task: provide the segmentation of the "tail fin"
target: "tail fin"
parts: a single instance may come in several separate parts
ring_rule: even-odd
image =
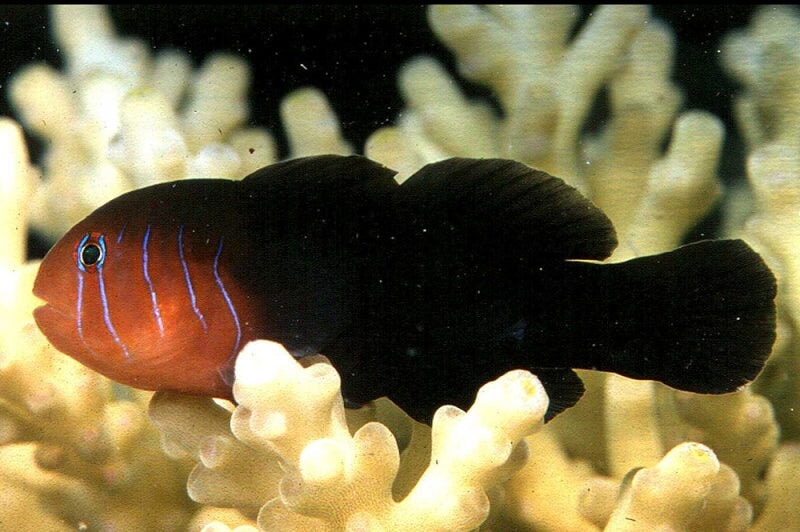
[[[561,353],[573,352],[572,366],[613,372],[633,378],[657,380],[677,389],[701,393],[728,393],[751,381],[758,375],[770,353],[775,337],[775,278],[760,256],[741,240],[717,240],[691,244],[663,254],[639,258],[616,264],[571,263],[572,278],[579,278],[578,289],[565,292],[564,305],[572,308],[558,326],[548,319],[563,336],[558,340],[550,333],[544,343],[560,344]]]

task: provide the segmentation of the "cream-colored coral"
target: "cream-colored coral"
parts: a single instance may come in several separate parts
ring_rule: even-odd
[[[741,493],[759,510],[766,496],[765,472],[778,449],[780,429],[775,420],[772,406],[766,398],[749,390],[738,393],[707,397],[688,393],[663,393],[661,397],[661,409],[662,441],[669,447],[685,440],[701,441],[715,450],[718,458],[735,471],[741,484]]]
[[[193,485],[225,485],[225,478],[238,480],[229,493],[239,500],[221,499],[219,493],[208,502],[246,507],[259,496],[264,504],[258,515],[259,528],[271,530],[340,529],[377,530],[471,530],[482,524],[491,509],[487,491],[509,477],[527,459],[528,449],[522,438],[541,428],[548,401],[541,383],[527,371],[513,371],[480,389],[473,407],[467,413],[450,406],[440,408],[433,420],[429,463],[404,496],[396,501],[394,494],[401,462],[396,436],[382,423],[367,422],[350,435],[335,368],[322,361],[304,368],[280,345],[265,341],[249,343],[237,358],[234,394],[239,404],[230,417],[230,435],[223,428],[224,412],[207,400],[157,394],[151,407],[151,415],[163,429],[168,445],[193,449],[202,461],[190,477],[190,491],[197,499]],[[215,427],[190,427],[188,419],[213,419],[199,411],[216,412]],[[254,482],[250,487],[240,483],[245,472]]]
[[[750,521],[746,502],[742,499],[730,499],[728,485],[732,483],[734,498],[737,494],[737,483],[735,475],[731,475],[730,470],[722,471],[715,455],[708,447],[694,443],[684,443],[674,448],[655,466],[632,472],[623,483],[619,500],[605,527],[605,531],[632,531],[705,529],[693,523],[699,519],[706,523],[713,523],[715,530],[743,530]],[[723,508],[722,515],[740,517],[739,501],[745,502],[745,519],[732,522],[724,520],[711,521],[702,513],[726,504],[714,504],[721,499],[733,503],[732,508]]]
[[[0,197],[3,203],[0,213],[0,241],[5,251],[0,257],[0,268],[10,270],[23,264],[26,257],[26,242],[28,231],[28,204],[36,178],[34,170],[30,165],[22,131],[19,125],[7,118],[0,118],[0,169]],[[15,286],[11,283],[5,286]]]
[[[43,64],[28,65],[14,75],[10,85],[10,99],[26,129],[48,141],[42,164],[43,178],[34,188],[30,216],[35,229],[54,239],[99,205],[128,190],[168,180],[205,177],[239,178],[277,159],[275,142],[268,130],[247,127],[250,68],[241,58],[228,54],[213,54],[195,71],[187,54],[176,50],[165,50],[151,57],[143,41],[118,37],[105,6],[54,6],[51,10],[55,41],[66,58],[64,72]],[[283,112],[293,156],[315,153],[349,153],[353,151],[338,132],[338,124],[323,95],[310,89],[296,93],[284,103]]]
[[[800,522],[800,491],[796,490],[797,482],[797,472],[800,468],[800,447],[796,442],[783,445],[775,456],[770,468],[767,473],[768,494],[766,504],[759,518],[751,529],[760,532],[765,532],[775,530],[789,530],[797,527]]]
[[[730,468],[719,462],[711,449],[706,446],[694,443],[683,443],[672,449],[654,467],[633,470],[621,482],[608,478],[594,478],[584,485],[578,506],[582,515],[596,526],[608,530],[724,530],[729,531],[746,530],[752,519],[752,508],[748,501],[739,495],[738,477]]]
[[[779,335],[770,364],[758,383],[759,387],[781,407],[776,410],[787,437],[797,438],[800,434],[800,376],[800,286],[798,282],[800,271],[800,225],[797,221],[797,213],[800,208],[800,145],[769,144],[756,150],[748,157],[748,175],[756,201],[756,211],[749,219],[744,229],[770,263],[779,279]]]
[[[502,496],[498,498],[493,509],[494,526],[489,530],[539,530],[544,531],[577,530],[593,530],[592,522],[579,512],[579,499],[587,482],[597,476],[587,461],[576,460],[569,456],[552,431],[544,430],[526,438],[531,453],[525,466],[502,486]]]
[[[757,385],[779,406],[776,413],[781,422],[785,437],[800,437],[800,352],[800,251],[800,225],[797,220],[797,213],[800,208],[800,89],[800,32],[800,13],[795,6],[763,6],[757,10],[749,27],[731,34],[724,41],[722,58],[725,67],[743,86],[736,99],[736,109],[739,126],[748,144],[747,173],[753,200],[745,204],[750,208],[742,215],[732,204],[728,231],[746,235],[766,258],[779,278],[779,336],[770,364]]]
[[[217,506],[232,506],[256,519],[260,530],[491,530],[523,527],[538,530],[708,530],[745,530],[752,517],[751,505],[740,495],[738,475],[729,467],[720,463],[711,448],[697,443],[680,443],[647,469],[633,469],[623,481],[596,476],[588,465],[571,463],[550,433],[539,433],[548,401],[540,382],[528,372],[515,370],[482,387],[468,412],[445,406],[436,411],[431,431],[416,439],[401,437],[404,431],[344,410],[337,371],[323,359],[302,367],[281,345],[265,341],[248,343],[236,362],[235,396],[239,404],[232,413],[209,399],[158,392],[151,402],[151,416],[163,433],[165,450],[190,454],[200,459],[189,479],[189,492],[195,500]],[[254,529],[242,515],[208,510],[203,518],[207,530]],[[404,442],[403,455],[423,452],[427,458],[422,469],[402,458],[398,442]],[[558,498],[563,491],[571,494],[571,505]],[[398,482],[410,488],[398,490]]]
[[[426,162],[452,156],[513,158],[558,176],[580,188],[611,217],[621,239],[616,259],[663,251],[677,245],[687,230],[708,211],[720,191],[715,172],[724,133],[720,120],[705,112],[678,113],[682,93],[669,79],[674,53],[673,34],[643,6],[601,6],[571,41],[578,14],[577,6],[433,6],[428,17],[434,30],[455,54],[461,74],[494,90],[503,114],[499,116],[487,102],[470,101],[462,94],[454,80],[435,60],[423,57],[410,62],[400,73],[400,87],[407,104],[395,127],[378,130],[367,142],[365,154],[399,170],[401,179]],[[589,134],[583,132],[594,102],[603,88],[609,91],[610,115]],[[662,145],[671,133],[672,139],[665,154]]]
[[[431,26],[455,54],[460,72],[468,78],[491,87],[497,96],[503,115],[495,114],[487,103],[466,100],[445,70],[431,59],[418,59],[404,69],[399,83],[409,106],[401,114],[398,126],[376,132],[367,144],[366,153],[405,170],[428,160],[455,155],[512,157],[551,172],[582,188],[613,220],[621,244],[612,259],[617,260],[664,251],[678,246],[687,231],[707,213],[722,191],[716,170],[724,132],[720,121],[706,112],[680,112],[681,91],[669,80],[674,51],[670,29],[649,17],[648,9],[640,6],[599,7],[583,28],[570,40],[577,18],[576,8],[565,6],[442,6],[430,8]],[[675,408],[665,405],[674,392],[659,385],[615,376],[597,376],[582,372],[588,394],[577,407],[559,417],[548,430],[554,430],[570,451],[619,478],[633,467],[655,464],[675,442],[668,430],[691,423],[685,420],[665,427],[660,409]],[[609,116],[589,134],[583,133],[593,103],[603,87],[609,93]],[[766,425],[753,433],[762,438],[760,467],[774,450],[776,429],[770,412],[766,412]],[[706,435],[704,428],[682,429],[680,434]],[[668,149],[662,153],[662,145],[672,131]]]
[[[349,154],[353,152],[352,147],[343,139],[338,120],[324,95],[318,90],[310,87],[294,91],[281,102],[281,115],[290,144],[290,150],[293,157],[330,153],[335,154]]]
[[[800,20],[796,6],[760,6],[747,28],[732,32],[724,40],[721,57],[723,66],[743,87],[736,97],[735,104],[739,128],[751,149],[775,141],[796,145],[800,142],[800,134],[796,125],[800,122],[800,52],[797,47]]]
[[[755,201],[753,211],[743,230],[767,258],[779,277],[779,338],[770,364],[757,384],[777,405],[776,415],[780,421],[784,438],[796,439],[800,433],[800,352],[798,337],[800,254],[796,251],[800,241],[797,213],[800,208],[800,136],[800,101],[797,89],[800,85],[800,56],[797,51],[800,16],[796,8],[784,6],[769,6],[758,9],[750,26],[745,30],[733,33],[727,38],[723,50],[724,66],[743,86],[735,102],[740,127],[750,150],[747,162],[747,173]],[[768,479],[768,493],[764,515],[757,525],[765,530],[785,521],[786,515],[776,520],[776,506],[769,497],[785,498],[787,493],[777,494],[775,484]],[[734,212],[731,219],[745,218]],[[780,471],[779,458],[774,467]],[[736,224],[731,230],[742,231]]]
[[[773,403],[750,391],[717,398],[678,394],[659,385],[582,371],[588,391],[582,402],[537,432],[543,393],[529,373],[514,373],[482,393],[469,413],[444,407],[431,429],[406,417],[385,399],[358,411],[343,410],[336,371],[321,361],[303,369],[275,344],[256,344],[240,358],[236,407],[202,398],[156,393],[149,406],[160,440],[142,412],[150,395],[116,386],[52,350],[37,331],[29,313],[36,302],[29,292],[37,264],[24,262],[25,226],[32,217],[39,228],[54,236],[105,198],[131,187],[183,176],[240,176],[276,157],[272,137],[263,129],[243,128],[249,67],[234,56],[213,56],[196,72],[184,53],[164,50],[152,58],[141,42],[118,37],[103,7],[55,7],[56,40],[65,54],[64,71],[36,65],[15,75],[11,93],[27,131],[48,138],[41,184],[28,162],[19,129],[9,121],[0,126],[0,240],[0,314],[0,522],[54,530],[88,528],[227,530],[390,529],[406,528],[572,530],[680,528],[686,530],[781,530],[797,526],[796,450],[798,398],[795,304],[798,160],[797,137],[797,12],[787,8],[762,8],[750,28],[723,47],[723,57],[743,72],[742,124],[751,150],[748,167],[758,205],[745,233],[780,274],[782,331],[778,355],[760,384]],[[601,7],[575,33],[577,6],[447,6],[430,8],[433,28],[454,52],[463,75],[494,90],[502,116],[486,102],[469,100],[439,64],[423,58],[400,72],[406,106],[396,127],[376,131],[367,144],[366,153],[409,176],[424,162],[453,155],[512,157],[570,180],[611,214],[622,241],[614,260],[673,248],[721,192],[715,173],[723,132],[718,120],[704,112],[680,112],[681,93],[671,81],[673,34],[640,6]],[[282,112],[292,155],[352,151],[322,93],[307,88],[284,100]],[[600,92],[608,94],[608,115],[598,124],[586,124]],[[519,417],[514,407],[527,399],[536,404]]]
[[[0,521],[4,528],[26,529],[71,530],[82,527],[93,529],[171,529],[184,526],[192,512],[192,504],[182,492],[186,463],[172,461],[161,452],[158,435],[148,421],[145,411],[149,393],[127,391],[118,397],[111,382],[58,352],[45,340],[33,321],[32,311],[40,302],[30,293],[39,263],[25,261],[28,202],[34,170],[30,166],[19,126],[6,118],[0,121],[0,211],[5,219],[0,228],[0,246],[4,251],[0,269],[0,445],[0,483],[9,502],[0,506]]]

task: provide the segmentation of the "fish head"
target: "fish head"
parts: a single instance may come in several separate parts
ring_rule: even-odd
[[[224,236],[218,229],[183,216],[192,209],[170,209],[171,201],[187,199],[175,194],[175,187],[157,185],[126,194],[106,204],[69,230],[44,257],[34,283],[33,293],[45,303],[34,310],[34,317],[39,328],[55,348],[115,381],[141,389],[175,391],[230,398],[230,366],[243,341],[239,318],[231,304],[237,288],[221,266]]]
[[[108,308],[108,294],[102,293],[125,257],[117,243],[120,231],[104,219],[90,216],[67,232],[47,254],[40,265],[32,292],[46,303],[34,310],[34,317],[40,329],[56,349],[103,373],[106,368],[130,360],[130,352],[114,341],[115,331],[109,331],[103,311],[103,301]]]

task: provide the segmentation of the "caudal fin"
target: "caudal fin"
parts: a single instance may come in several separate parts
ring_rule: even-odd
[[[720,240],[695,243],[658,255],[638,258],[618,264],[572,263],[579,290],[564,294],[565,306],[572,306],[556,329],[561,331],[549,334],[549,344],[560,344],[561,353],[570,352],[572,366],[613,372],[633,378],[657,380],[677,389],[701,393],[728,393],[751,381],[758,375],[770,353],[775,337],[775,278],[760,256],[741,240]]]

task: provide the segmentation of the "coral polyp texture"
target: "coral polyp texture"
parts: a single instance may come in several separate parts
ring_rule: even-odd
[[[64,69],[33,63],[12,74],[8,90],[18,120],[0,121],[0,525],[17,530],[410,530],[787,530],[800,528],[800,445],[800,284],[800,98],[800,14],[791,7],[760,7],[749,26],[731,34],[720,44],[722,65],[739,84],[735,107],[747,151],[747,165],[737,170],[749,191],[725,191],[716,174],[725,132],[721,120],[685,101],[681,88],[671,81],[676,35],[645,6],[599,6],[582,24],[577,6],[435,6],[428,9],[431,28],[453,54],[461,75],[491,91],[494,102],[468,97],[454,74],[430,56],[414,59],[401,69],[398,80],[405,105],[393,126],[376,130],[363,148],[351,144],[322,91],[309,87],[284,96],[280,110],[290,156],[362,151],[407,176],[427,162],[451,156],[512,158],[552,173],[577,186],[612,217],[621,243],[611,261],[671,249],[719,202],[727,215],[726,232],[747,239],[765,256],[779,278],[779,340],[766,370],[754,385],[736,393],[714,397],[678,392],[654,383],[583,371],[587,392],[578,405],[543,425],[548,399],[536,376],[516,369],[481,387],[467,412],[442,404],[429,427],[413,420],[385,398],[356,409],[345,409],[337,370],[322,357],[305,358],[302,365],[277,344],[262,340],[247,345],[237,359],[233,403],[177,394],[140,392],[116,385],[54,350],[37,329],[30,313],[39,302],[30,294],[38,263],[25,257],[29,229],[53,240],[104,201],[134,187],[185,177],[240,177],[280,157],[272,131],[248,126],[250,65],[231,53],[211,54],[196,68],[185,51],[163,49],[152,55],[142,40],[119,36],[103,6],[59,6],[51,9],[54,39],[63,56]],[[41,159],[30,164],[22,130],[46,141]],[[606,95],[606,115],[594,123],[596,103]]]
[[[237,360],[234,394],[238,405],[231,415],[222,411],[209,400],[192,400],[157,393],[150,410],[156,424],[164,427],[168,445],[196,451],[201,461],[190,477],[189,490],[194,496],[214,505],[250,506],[257,493],[267,502],[258,513],[258,524],[262,529],[325,530],[472,530],[485,521],[491,507],[488,491],[500,484],[524,464],[529,449],[523,438],[541,428],[548,402],[543,386],[531,373],[517,369],[482,387],[468,412],[444,405],[434,416],[429,438],[413,437],[415,431],[429,432],[425,427],[414,428],[401,457],[397,438],[383,422],[367,421],[351,434],[340,392],[338,374],[326,361],[303,367],[280,345],[259,340],[246,346]],[[205,435],[205,443],[196,446],[196,430],[173,430],[203,407],[221,417],[228,416],[229,432],[220,425]],[[259,488],[235,483],[215,493],[201,492],[208,477],[235,479],[244,471],[263,473],[252,478],[273,493],[253,491]],[[419,454],[424,457],[428,467],[420,468]]]
[[[182,491],[188,464],[168,458],[159,446],[159,436],[150,423],[146,411],[149,394],[131,390],[115,394],[115,384],[55,351],[40,334],[30,315],[39,302],[31,293],[38,263],[25,261],[26,227],[24,216],[13,219],[26,212],[35,177],[34,168],[29,164],[21,128],[6,118],[0,122],[0,191],[0,211],[6,219],[0,228],[0,240],[4,253],[0,269],[0,368],[0,481],[3,503],[0,513],[1,527],[21,530],[132,529],[167,530],[182,526],[191,517],[195,506]]]
[[[800,227],[796,217],[800,206],[800,95],[800,53],[797,48],[800,19],[797,9],[787,6],[760,7],[747,29],[732,33],[725,41],[722,49],[723,65],[743,87],[735,102],[738,122],[748,147],[746,172],[753,198],[747,217],[735,212],[731,217],[747,219],[743,226],[731,228],[749,239],[765,257],[779,278],[779,338],[770,365],[759,383],[759,389],[780,405],[776,412],[785,433],[793,438],[800,437],[800,349],[797,320],[800,316]]]
[[[576,6],[481,6],[449,5],[430,8],[431,27],[454,52],[461,75],[493,90],[503,114],[495,113],[489,103],[467,99],[453,78],[435,59],[420,56],[400,71],[400,88],[408,104],[395,126],[377,131],[367,142],[365,154],[407,174],[423,163],[452,156],[502,157],[518,160],[562,178],[583,191],[610,216],[620,236],[619,259],[671,249],[714,202],[718,187],[715,172],[724,130],[718,118],[701,111],[680,112],[681,92],[670,80],[674,51],[674,38],[668,27],[650,17],[646,6],[601,6],[571,40],[581,10]],[[609,92],[610,117],[591,134],[583,133],[595,100],[602,89]],[[672,135],[666,152],[661,146]],[[643,223],[656,218],[659,224]]]
[[[104,6],[52,6],[52,24],[55,41],[64,56],[65,68],[61,72],[46,64],[30,64],[14,74],[9,96],[25,128],[49,145],[41,164],[45,180],[34,190],[30,215],[34,228],[54,238],[101,204],[126,191],[154,183],[186,177],[240,178],[277,159],[275,141],[267,129],[248,127],[250,67],[242,58],[228,53],[211,54],[196,71],[188,54],[177,50],[164,50],[151,57],[145,41],[119,37]],[[339,135],[338,127],[322,127],[321,123],[335,124],[325,98],[319,92],[309,88],[290,97],[284,105],[283,116],[291,144],[297,155],[313,152],[350,153],[350,147]]]

